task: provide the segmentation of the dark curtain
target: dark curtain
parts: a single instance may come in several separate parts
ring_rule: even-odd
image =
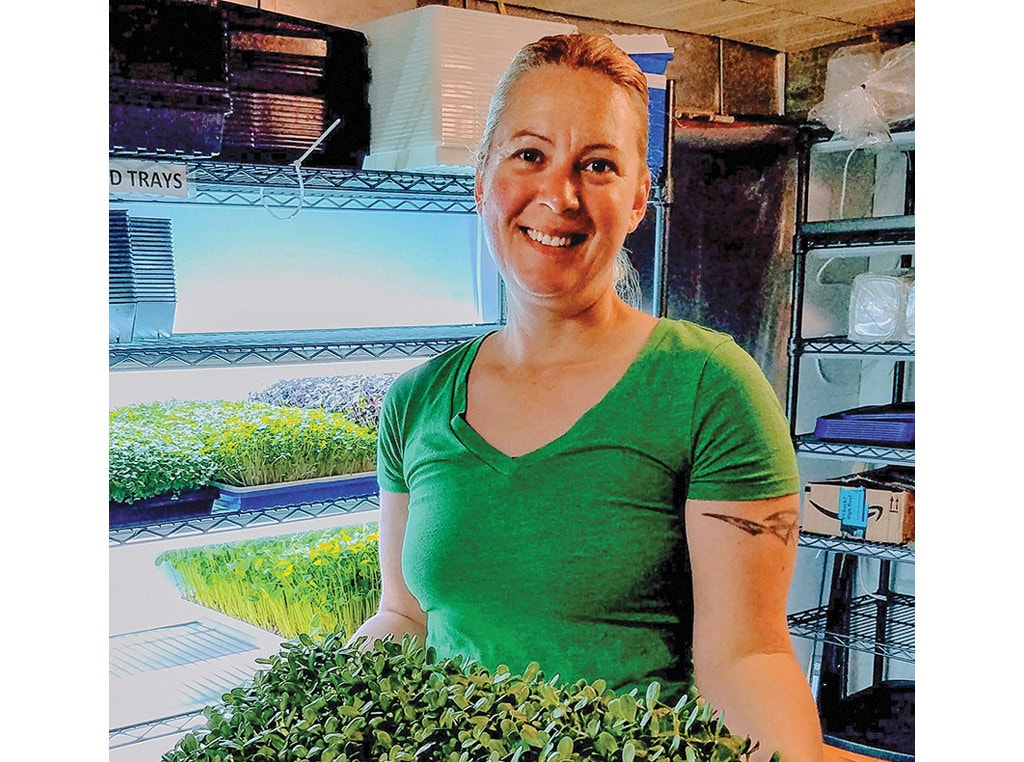
[[[794,220],[795,130],[777,127],[735,126],[677,128],[672,168],[675,192],[669,216],[667,263],[667,316],[688,320],[728,333],[754,356],[783,399],[786,379],[786,345],[791,311],[789,301],[792,260],[791,245]],[[655,218],[653,210],[627,243],[640,274],[649,311],[652,291]]]

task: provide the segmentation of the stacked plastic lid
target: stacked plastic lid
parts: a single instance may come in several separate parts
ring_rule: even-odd
[[[365,169],[471,173],[475,164],[475,151],[482,136],[490,98],[501,74],[521,47],[546,35],[572,33],[577,27],[566,24],[430,4],[371,22],[361,27],[369,42],[369,61],[373,74],[369,90],[372,117],[370,151],[364,164]]]
[[[240,6],[225,7],[228,41],[228,78],[233,109],[227,119],[220,159],[262,163],[290,163],[304,155],[336,118],[341,118],[344,124],[316,149],[307,163],[331,166],[359,166],[369,144],[369,108],[365,91],[369,80],[365,38],[361,33]]]
[[[109,275],[108,279],[109,303],[128,303],[134,300],[134,286],[132,274],[131,246],[128,228],[128,215],[126,211],[120,210],[109,210]]]
[[[283,155],[290,151],[303,151],[314,143],[324,129],[325,103],[319,98],[256,92],[238,92],[233,97],[234,109],[226,125],[224,141],[227,154],[237,154],[239,159],[259,161],[277,154]]]
[[[162,218],[149,218],[130,216],[125,210],[109,210],[109,303],[114,304],[124,304],[136,302],[174,302],[176,298],[171,220]]]
[[[220,152],[225,117],[230,108],[226,71],[225,29],[221,12],[210,6],[166,0],[147,0],[143,2],[111,2],[110,7],[109,56],[110,76],[109,147],[112,152],[149,157],[187,156],[210,157]]]
[[[359,167],[369,147],[368,69],[364,34],[243,6],[198,3],[185,0],[118,1],[110,5],[110,153],[158,158],[211,158],[262,163],[290,163],[304,154],[338,117],[343,122],[307,163],[325,166]]]

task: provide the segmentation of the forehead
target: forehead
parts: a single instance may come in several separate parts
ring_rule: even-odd
[[[499,118],[498,131],[506,137],[526,127],[557,132],[567,130],[575,134],[586,135],[613,143],[638,140],[642,122],[626,88],[600,72],[557,65],[547,65],[522,73],[510,89],[507,103]]]

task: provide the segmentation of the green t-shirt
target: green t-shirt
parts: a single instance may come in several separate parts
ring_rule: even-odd
[[[683,321],[661,319],[639,354],[618,383],[564,435],[525,456],[509,457],[489,445],[465,420],[467,375],[483,336],[448,351],[399,376],[386,395],[380,422],[378,476],[382,490],[411,494],[402,561],[405,581],[427,614],[427,641],[442,657],[460,654],[493,670],[501,663],[518,672],[535,660],[548,678],[558,674],[560,683],[602,678],[613,688],[645,687],[653,678],[661,681],[666,698],[679,695],[691,678],[692,594],[682,510],[686,498],[741,501],[797,493],[800,484],[787,424],[776,394],[753,359],[726,335]]]

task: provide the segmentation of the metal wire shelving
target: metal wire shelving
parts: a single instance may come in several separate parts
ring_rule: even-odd
[[[831,135],[812,128],[801,131],[798,148],[796,225],[793,241],[792,310],[788,350],[787,409],[791,434],[797,454],[805,458],[842,461],[859,464],[915,467],[915,449],[886,444],[824,441],[797,428],[803,359],[892,361],[892,403],[905,401],[909,367],[916,359],[914,342],[853,342],[847,336],[804,335],[803,314],[810,259],[870,258],[879,255],[899,257],[900,267],[911,267],[915,250],[914,181],[914,133],[893,135],[893,140],[907,161],[902,213],[887,216],[829,220],[808,219],[812,153],[855,150],[863,146],[828,139]],[[873,655],[873,681],[879,683],[887,672],[889,660],[914,664],[914,596],[893,590],[893,564],[914,564],[915,544],[894,545],[800,533],[799,547],[829,554],[823,566],[818,608],[791,613],[788,618],[792,636],[812,640],[810,677],[818,676],[817,703],[824,717],[849,690],[849,662],[852,651]],[[854,580],[859,558],[877,566],[878,590],[856,597]],[[826,582],[826,570],[832,567],[832,583]]]
[[[884,596],[859,596],[849,601],[848,626],[844,631],[832,630],[828,624],[828,607],[824,606],[793,614],[788,617],[791,634],[798,637],[819,639],[823,642],[849,649],[909,663],[914,663],[915,623],[915,596],[897,593],[890,593]],[[878,639],[878,623],[880,617],[884,617],[886,635],[883,641]]]
[[[854,342],[844,336],[823,336],[814,338],[799,339],[799,353],[805,356],[838,357],[846,357],[860,359],[875,357],[882,358],[896,358],[904,360],[915,359],[915,347],[914,343],[896,342]]]
[[[853,443],[820,440],[809,434],[797,436],[794,441],[797,453],[821,458],[884,464],[911,466],[915,465],[915,449],[900,448],[884,445]]]
[[[798,229],[799,244],[807,251],[829,250],[827,255],[834,256],[839,252],[832,250],[844,250],[848,256],[865,256],[878,253],[877,246],[912,246],[915,242],[915,216],[911,215],[805,222]]]
[[[379,495],[373,494],[324,502],[304,503],[255,511],[216,511],[206,516],[109,529],[109,546],[113,548],[136,543],[151,542],[236,531],[240,529],[265,527],[374,510],[379,509]]]
[[[246,164],[208,160],[185,159],[189,190],[187,197],[159,196],[158,203],[201,204],[224,206],[261,206],[284,211],[306,208],[475,214],[474,179],[471,174],[438,174]],[[498,327],[500,322],[471,325],[427,326],[325,330],[178,334],[109,346],[109,370],[173,369],[431,357],[466,340]],[[671,203],[671,180],[665,176],[652,188],[649,203],[656,211],[658,233],[655,240],[657,267],[664,270],[664,250],[667,243],[667,209]],[[112,203],[154,201],[154,197],[136,193],[110,193]],[[655,280],[654,309],[664,309],[663,275]]]
[[[425,212],[474,214],[473,175],[370,171],[365,170],[249,164],[185,158],[189,195],[181,197],[112,192],[109,196],[111,203],[149,202],[230,206],[258,206],[287,211],[295,208]],[[294,331],[238,332],[179,334],[109,346],[109,370],[144,370],[391,359],[428,358],[494,327],[498,324]]]
[[[901,545],[873,542],[857,539],[811,534],[801,532],[798,539],[799,546],[834,553],[839,553],[881,560],[887,560],[913,564],[915,557],[915,549],[913,543]]]
[[[471,214],[476,212],[473,194],[474,179],[472,175],[399,172],[234,163],[212,160],[187,160],[188,197],[160,196],[160,203],[175,203],[250,206],[267,206],[284,210],[293,209],[300,203],[305,208],[453,213]],[[144,195],[111,193],[110,201],[127,202],[152,199]]]
[[[204,711],[200,709],[167,717],[115,728],[109,729],[109,748],[114,749],[170,736],[174,736],[205,726],[207,720]]]
[[[496,323],[470,325],[348,329],[335,330],[182,334],[124,344],[112,344],[109,348],[109,370],[135,370],[264,365],[278,363],[306,363],[430,357],[497,327]]]

